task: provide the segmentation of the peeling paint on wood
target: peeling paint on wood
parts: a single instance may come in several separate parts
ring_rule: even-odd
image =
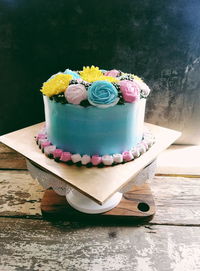
[[[42,199],[44,189],[34,180],[32,179],[27,171],[1,170],[0,173],[0,216],[36,216],[41,217],[40,205],[41,197]]]
[[[78,270],[82,271],[99,270],[111,271],[126,270],[130,271],[137,270],[159,271],[200,270],[200,227],[159,226],[155,225],[150,227],[114,227],[115,238],[109,238],[113,231],[113,227],[85,227],[79,224],[61,223],[53,224],[49,222],[22,219],[0,218],[0,251],[1,257],[0,270],[58,270],[65,270],[70,271]]]

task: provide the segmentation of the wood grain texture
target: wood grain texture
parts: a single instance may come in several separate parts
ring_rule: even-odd
[[[6,271],[19,270],[35,270],[46,271],[51,270],[84,271],[131,271],[135,270],[160,271],[172,271],[176,270],[187,271],[191,270],[196,271],[200,269],[200,227],[194,227],[162,226],[155,225],[151,226],[133,227],[90,227],[75,223],[61,222],[57,223],[53,223],[45,221],[28,220],[24,219],[0,218],[0,253],[1,257],[0,266],[0,270]]]
[[[190,225],[200,225],[200,182],[200,178],[189,178],[191,179],[180,177],[179,178],[173,177],[155,177],[150,185],[153,193],[156,207],[156,213],[153,219],[150,223],[154,224]],[[0,178],[0,216],[20,216],[41,217],[40,204],[43,194],[43,188],[34,180],[30,176],[27,171],[12,171],[8,170],[6,171],[1,171]]]
[[[26,164],[25,159],[22,155],[5,145],[0,142],[0,169],[26,169]]]
[[[123,196],[120,202],[116,207],[111,210],[101,214],[88,214],[82,213],[76,210],[69,205],[67,201],[65,196],[60,196],[55,192],[51,189],[46,190],[42,199],[41,204],[41,209],[42,213],[45,218],[51,218],[57,219],[61,218],[70,221],[85,221],[98,223],[101,222],[110,222],[115,223],[119,222],[126,223],[141,223],[146,222],[152,219],[155,213],[155,205],[150,187],[147,183],[137,187],[135,185],[131,190],[123,194]]]

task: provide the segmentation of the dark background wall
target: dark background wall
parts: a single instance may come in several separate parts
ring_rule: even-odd
[[[78,0],[69,1],[65,0],[0,0],[0,90],[1,96],[0,101],[0,124],[1,134],[15,130],[44,120],[42,98],[39,90],[43,82],[53,74],[66,68],[81,69],[83,65],[96,65],[105,69],[110,69],[114,68],[134,73],[144,78],[151,88],[152,92],[147,102],[146,121],[183,131],[183,135],[179,143],[200,143],[200,0],[139,0],[88,0],[84,1]]]

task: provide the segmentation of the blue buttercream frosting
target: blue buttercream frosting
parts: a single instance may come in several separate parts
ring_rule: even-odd
[[[101,155],[119,153],[130,149],[142,140],[143,130],[145,106],[146,99],[143,99],[134,103],[126,103],[123,105],[115,105],[115,106],[102,109],[94,106],[84,107],[78,105],[57,103],[44,95],[45,113],[46,123],[48,138],[57,148],[74,153],[93,155],[97,154]]]
[[[96,105],[109,105],[114,103],[119,100],[118,97],[118,92],[117,90],[112,83],[105,81],[95,81],[88,89],[88,99],[91,104]]]
[[[73,76],[73,79],[76,79],[81,78],[79,74],[69,69],[66,69],[64,72],[64,74],[68,74]]]

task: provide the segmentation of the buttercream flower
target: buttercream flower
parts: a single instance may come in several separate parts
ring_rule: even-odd
[[[98,80],[99,77],[103,76],[103,74],[99,69],[98,67],[92,66],[90,67],[83,67],[83,69],[84,70],[80,71],[81,78],[85,81],[90,82],[95,82],[93,81]]]
[[[56,76],[44,83],[43,84],[42,89],[41,87],[41,92],[45,95],[49,97],[59,94],[65,91],[69,84],[69,83],[72,79],[72,75],[66,74],[57,74]]]
[[[86,99],[87,99],[87,92],[85,86],[82,84],[75,84],[68,86],[68,87],[65,92],[65,94],[64,92],[66,98],[69,103],[74,104],[80,104],[80,102]]]
[[[71,160],[74,162],[72,163],[77,163],[81,161],[81,155],[79,154],[73,154],[72,156],[71,154]]]
[[[63,151],[60,149],[55,149],[55,151],[53,153],[54,158],[60,158],[62,154]]]
[[[108,71],[104,73],[105,76],[109,76],[116,77],[120,75],[120,72],[117,70],[113,69],[113,70]]]
[[[102,162],[102,158],[101,157],[97,155],[93,155],[91,159],[92,164],[96,166],[97,165],[98,165]]]
[[[48,141],[47,137],[43,138],[39,138],[37,142],[40,147],[41,147],[41,144],[47,141]]]
[[[51,145],[51,142],[47,140],[48,141],[46,141],[42,143],[41,144],[41,149],[44,150],[44,148]]]
[[[123,160],[126,162],[130,161],[134,158],[132,152],[130,151],[126,151],[122,153],[123,157]]]
[[[72,75],[73,79],[77,79],[81,77],[80,76],[77,72],[75,72],[69,69],[66,69],[64,72],[64,74],[67,74]]]
[[[39,139],[46,139],[47,137],[47,135],[42,133],[39,133],[38,135],[37,133],[36,140],[38,143]]]
[[[44,153],[48,156],[52,154],[53,156],[53,152],[56,150],[56,146],[55,145],[51,145],[44,148]]]
[[[88,100],[90,103],[91,104],[98,107],[104,108],[108,107],[113,106],[119,101],[117,89],[109,82],[103,81],[95,81],[88,89]]]
[[[122,163],[123,162],[123,158],[122,154],[113,154],[113,159],[115,163]]]
[[[110,82],[118,82],[119,80],[114,77],[110,76],[104,76],[102,71],[97,67],[93,66],[89,67],[83,67],[83,71],[80,71],[81,78],[85,81],[90,83],[93,82],[97,81],[102,80]]]
[[[139,86],[135,82],[127,80],[123,80],[119,82],[120,86],[120,89],[122,93],[122,95],[125,101],[130,103],[138,101],[140,97],[140,90]]]
[[[81,159],[81,163],[84,165],[88,164],[89,162],[90,164],[91,159],[89,155],[83,155]]]
[[[140,153],[140,155],[146,152],[146,149],[144,145],[142,144],[138,144],[137,147]]]
[[[102,161],[104,165],[112,165],[113,163],[113,156],[111,155],[103,155],[102,157]]]
[[[71,160],[71,153],[69,152],[63,152],[60,158],[60,159],[62,162],[66,162]]]
[[[134,80],[137,84],[141,90],[141,95],[146,98],[149,94],[150,92],[150,88],[146,85],[147,84],[143,82],[140,78],[138,79],[137,75],[136,77],[135,75]]]
[[[140,152],[138,148],[136,147],[135,146],[132,150],[132,154],[133,156],[138,158],[140,156]]]

